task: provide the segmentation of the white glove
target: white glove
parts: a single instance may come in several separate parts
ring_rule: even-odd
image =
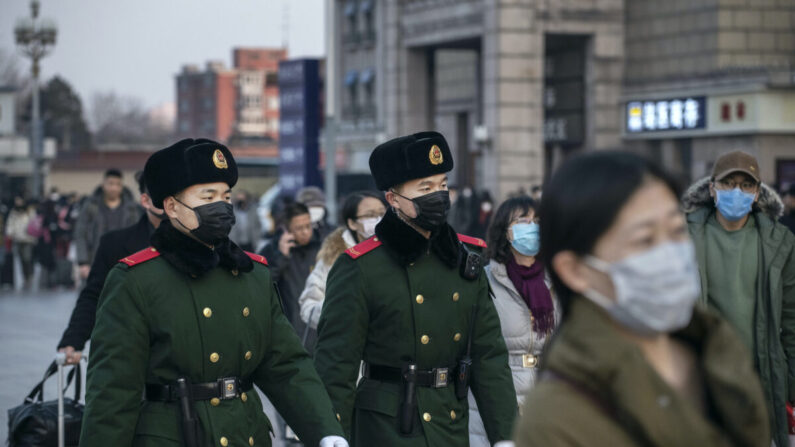
[[[515,447],[515,443],[512,441],[500,441],[495,444],[494,447]]]
[[[349,445],[345,439],[341,437],[337,436],[328,436],[323,438],[322,438],[320,442],[319,447],[349,447]]]

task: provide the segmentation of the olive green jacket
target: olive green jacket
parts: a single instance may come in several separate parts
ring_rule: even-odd
[[[390,244],[379,245],[384,228],[380,223],[375,237],[350,249],[336,261],[328,277],[326,296],[318,328],[319,339],[315,353],[315,364],[352,445],[361,447],[390,446],[460,447],[468,445],[468,402],[456,398],[453,384],[444,388],[417,387],[416,398],[418,403],[413,434],[403,436],[399,431],[398,418],[402,395],[401,384],[365,378],[356,386],[361,361],[371,364],[399,368],[413,360],[421,371],[438,367],[454,367],[466,351],[473,318],[471,389],[482,413],[487,434],[492,443],[510,438],[517,408],[506,348],[501,334],[499,318],[489,295],[485,273],[470,281],[461,277],[458,268],[443,260],[434,249],[426,249],[409,261],[397,253],[413,243],[421,244],[408,232],[397,238],[405,244],[395,249]],[[384,218],[385,225],[399,225],[390,211]]]
[[[132,266],[118,264],[109,275],[101,296],[92,341],[85,412],[80,447],[111,446],[181,446],[179,405],[173,403],[141,402],[145,384],[168,384],[185,374],[193,383],[208,382],[231,376],[249,378],[266,394],[294,430],[312,447],[325,435],[343,435],[328,398],[309,357],[282,311],[267,267],[257,262],[249,273],[216,267],[203,276],[194,278],[177,270],[161,256]],[[271,445],[271,426],[255,390],[231,400],[195,402],[195,409],[204,430],[203,446]]]
[[[774,191],[763,184],[758,201],[754,206],[753,214],[756,220],[760,243],[759,258],[762,262],[759,271],[758,291],[755,302],[753,361],[759,375],[767,399],[774,439],[778,445],[788,446],[786,406],[787,401],[795,403],[795,237],[789,229],[776,221],[784,206]],[[702,283],[701,305],[707,306],[708,302],[708,282],[706,264],[706,227],[708,219],[716,211],[708,190],[708,182],[702,180],[691,187],[683,198],[690,234],[695,246]]]
[[[681,447],[688,446],[711,447],[715,446],[770,447],[770,433],[765,401],[748,353],[727,322],[710,312],[697,309],[689,326],[673,335],[693,348],[704,379],[705,400],[712,416],[708,419],[664,381],[646,360],[638,346],[624,337],[603,310],[584,298],[575,298],[570,309],[542,362],[541,379],[528,396],[515,437],[517,447],[552,447],[599,446],[622,447],[638,446]]]

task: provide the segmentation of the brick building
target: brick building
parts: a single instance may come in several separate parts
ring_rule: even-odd
[[[279,102],[277,75],[279,61],[287,59],[287,49],[235,48],[233,52],[233,68],[226,68],[222,62],[210,61],[202,72],[196,65],[185,65],[176,77],[177,91],[177,135],[182,136],[204,136],[225,142],[240,140],[257,140],[274,141],[278,140]]]
[[[486,188],[501,197],[519,188],[538,184],[565,158],[578,151],[623,148],[652,155],[688,180],[707,174],[719,152],[740,148],[759,156],[765,182],[795,183],[795,0],[382,0],[335,0],[334,63],[338,149],[348,172],[367,172],[367,158],[374,145],[394,136],[425,129],[437,129],[446,135],[457,154],[453,182]]]

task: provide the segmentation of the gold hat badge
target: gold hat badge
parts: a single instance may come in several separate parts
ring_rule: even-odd
[[[443,163],[443,157],[442,152],[438,145],[433,145],[430,150],[429,154],[429,158],[432,165],[438,165]]]
[[[215,166],[219,169],[228,169],[228,164],[225,157],[220,149],[216,149],[213,154],[212,159]]]

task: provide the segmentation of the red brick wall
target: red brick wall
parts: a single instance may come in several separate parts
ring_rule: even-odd
[[[287,58],[287,49],[257,49],[237,48],[233,50],[233,67],[238,69],[253,70],[277,71],[279,62]]]
[[[235,80],[237,76],[236,72],[219,73],[216,83],[215,119],[216,125],[216,133],[215,138],[222,142],[226,142],[232,134],[236,118],[236,110],[237,90],[235,84]]]

